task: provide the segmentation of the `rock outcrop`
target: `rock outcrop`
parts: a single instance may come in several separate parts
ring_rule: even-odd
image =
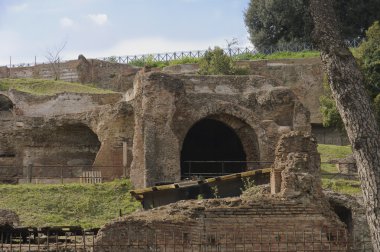
[[[20,222],[18,215],[14,212],[9,210],[0,209],[0,228],[3,226],[18,226]]]

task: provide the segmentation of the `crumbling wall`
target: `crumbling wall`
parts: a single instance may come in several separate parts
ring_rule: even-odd
[[[14,105],[10,98],[4,93],[0,93],[0,182],[12,183],[16,182],[17,171],[13,167],[16,161],[15,157],[16,155],[16,149],[14,136],[15,118],[14,109]]]
[[[133,104],[135,113],[134,155],[131,170],[131,179],[135,186],[144,187],[153,185],[157,182],[179,181],[180,177],[180,154],[185,137],[192,126],[202,119],[216,119],[235,129],[242,139],[243,145],[249,158],[268,161],[274,160],[274,147],[281,134],[294,130],[310,131],[309,115],[307,110],[299,102],[290,89],[281,86],[277,81],[259,76],[210,76],[188,75],[172,75],[159,72],[140,72],[136,78],[133,90],[127,98]],[[245,127],[239,132],[241,126]]]
[[[273,194],[278,193],[289,198],[305,196],[311,196],[315,198],[322,198],[322,191],[320,179],[320,155],[317,150],[317,144],[314,138],[300,131],[294,131],[289,133],[282,135],[277,145],[275,154],[276,156],[275,162],[273,166],[271,186],[271,191]]]
[[[83,55],[79,55],[78,60],[72,60],[60,63],[53,67],[53,65],[49,63],[30,66],[12,68],[4,67],[0,67],[0,78],[26,78],[49,79],[53,80],[57,79],[70,82],[80,82],[84,84],[91,84],[97,87],[111,90],[119,92],[125,92],[133,86],[133,80],[137,72],[141,68],[134,67],[126,64],[122,64],[105,61],[94,59],[87,60]]]
[[[96,83],[97,87],[111,90],[121,92],[125,92],[133,87],[133,81],[137,72],[141,69],[140,68],[131,66],[126,64],[122,64],[94,59],[86,59],[82,54],[78,58],[78,64],[76,69],[78,73],[79,78],[78,78],[81,83]]]
[[[40,176],[45,177],[58,178],[62,175],[66,177],[81,177],[81,169],[91,169],[100,170],[105,181],[127,175],[132,155],[131,150],[134,124],[132,107],[122,100],[122,94],[83,94],[65,93],[49,96],[36,96],[12,90],[6,94],[14,100],[12,125],[8,127],[3,117],[0,121],[0,132],[5,134],[0,140],[14,144],[3,144],[8,148],[13,145],[15,150],[12,164],[3,158],[0,159],[0,166],[7,166],[9,169],[0,169],[5,177],[22,178],[24,182],[30,173],[28,166],[33,163],[32,175],[36,177]],[[123,142],[130,143],[126,154],[129,158],[123,164]],[[58,166],[66,166],[63,171]],[[43,168],[39,165],[50,166]]]
[[[298,131],[285,134],[279,141],[276,150],[275,168],[280,170],[280,191],[271,195],[258,193],[239,198],[182,201],[147,211],[137,212],[108,224],[101,228],[98,234],[96,243],[101,251],[106,251],[111,245],[117,251],[139,245],[141,249],[149,247],[160,249],[172,249],[175,243],[180,248],[195,244],[212,247],[224,248],[228,251],[227,245],[240,244],[247,249],[254,249],[285,251],[292,249],[296,251],[303,250],[310,250],[317,247],[322,251],[330,249],[337,250],[344,250],[347,245],[346,226],[338,217],[330,207],[327,200],[322,193],[319,175],[320,161],[315,142],[311,137],[304,133]],[[297,233],[302,235],[301,243],[297,243],[295,237]],[[296,242],[298,247],[291,247]],[[271,246],[273,240],[276,247]]]
[[[371,241],[370,233],[365,210],[362,196],[356,196],[356,197],[349,195],[338,193],[331,191],[324,191],[324,193],[328,199],[332,210],[336,213],[341,221],[346,224],[350,240],[355,240],[357,244],[357,247],[361,248],[361,242],[366,241]]]

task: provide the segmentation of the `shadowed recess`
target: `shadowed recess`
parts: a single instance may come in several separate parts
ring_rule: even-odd
[[[245,162],[237,163],[231,163],[227,162],[223,163],[219,162],[214,163],[212,162],[188,162],[191,161],[246,161],[246,154],[244,151],[241,141],[233,129],[219,121],[211,119],[203,119],[195,124],[188,132],[184,141],[181,153],[181,174],[182,178],[188,177],[192,175],[208,177],[222,173],[227,174],[235,173],[244,171],[246,166]]]

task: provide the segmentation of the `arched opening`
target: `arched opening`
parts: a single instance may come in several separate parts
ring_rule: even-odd
[[[33,163],[44,165],[48,164],[59,165],[92,165],[99,150],[101,144],[96,134],[87,126],[83,124],[64,124],[64,125],[47,129],[40,129],[44,132],[36,132],[33,137],[33,147],[30,151],[34,152],[33,149],[37,152],[32,154]]]
[[[210,177],[224,174],[228,174],[241,172],[246,169],[246,155],[241,141],[236,133],[233,129],[222,122],[214,119],[207,118],[196,123],[188,132],[183,143],[181,154],[181,178],[188,178],[194,176]]]
[[[4,95],[1,95],[0,93],[0,111],[7,111],[7,112],[11,111],[13,107],[13,103],[12,102],[9,98]]]
[[[59,179],[62,175],[65,178],[79,178],[83,171],[90,170],[93,164],[101,144],[96,134],[87,126],[80,123],[74,124],[64,124],[60,126],[54,126],[33,131],[30,142],[24,149],[23,164],[33,164],[32,176],[39,178]]]
[[[4,121],[5,120],[9,120],[10,117],[13,117],[13,113],[12,112],[13,106],[14,106],[12,102],[7,96],[3,95],[0,94],[0,119]]]
[[[335,201],[330,200],[330,203],[334,211],[341,221],[346,224],[348,233],[351,235],[352,235],[353,229],[353,218],[351,209],[343,205],[338,202],[333,202]]]
[[[0,125],[2,136],[0,140],[0,165],[8,164],[9,160],[8,162],[1,158],[15,158],[15,152],[14,139],[11,133],[13,126],[13,120],[14,116],[13,115],[12,110],[14,106],[11,100],[6,96],[0,94]]]

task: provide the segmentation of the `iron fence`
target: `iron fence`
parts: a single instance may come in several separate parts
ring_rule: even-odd
[[[35,183],[71,183],[75,182],[90,183],[100,183],[106,180],[111,180],[118,178],[125,177],[125,166],[102,166],[80,165],[75,166],[63,165],[29,165],[27,166],[0,166],[0,182]],[[114,175],[113,171],[118,171],[115,173],[120,175]]]
[[[273,161],[206,161],[190,160],[188,161],[183,161],[181,169],[182,171],[181,179],[198,178],[208,178],[221,176],[240,172],[260,169],[265,168],[269,168],[273,163]],[[343,173],[338,171],[336,172],[321,172],[322,177],[332,179],[341,178],[354,180],[358,180],[358,176],[357,173]],[[355,163],[342,162],[338,162],[333,165],[339,165],[343,164],[348,165],[355,165]],[[321,162],[321,164],[331,164],[333,163],[327,162]]]
[[[71,183],[75,182],[90,183],[100,183],[104,181],[108,181],[128,175],[126,166],[102,166],[80,165],[75,166],[61,165],[40,165],[18,166],[8,166],[0,165],[0,183]],[[183,161],[181,166],[181,179],[204,178],[209,178],[247,171],[255,170],[264,168],[268,168],[274,163],[271,161]],[[338,172],[321,172],[323,178],[337,179],[341,178],[345,179],[358,180],[358,175],[355,173],[344,173]],[[337,163],[340,164],[355,164],[353,163]],[[117,171],[115,176],[113,171]],[[321,162],[328,164],[328,162]]]
[[[270,161],[183,161],[182,168],[182,174],[181,178],[186,179],[194,177],[203,178],[208,178],[221,176],[246,171],[261,169],[269,166],[274,163]],[[212,170],[212,172],[209,171]]]
[[[96,59],[113,62],[117,63],[128,64],[139,61],[144,62],[148,60],[159,62],[165,62],[187,58],[191,58],[195,59],[203,57],[207,50],[194,50],[190,51],[181,51],[161,53],[144,54],[136,55],[116,56],[100,57]],[[238,57],[245,54],[253,55],[262,54],[270,54],[278,52],[293,52],[312,51],[317,49],[313,44],[309,43],[295,43],[293,44],[287,44],[279,46],[272,46],[259,51],[254,47],[232,47],[223,49],[225,53],[231,57]],[[11,68],[24,67],[28,67],[37,65],[42,64],[49,64],[49,62],[37,62],[36,56],[34,63],[19,63],[15,64],[10,61],[9,65],[5,65]],[[348,47],[353,48],[358,47],[362,39],[354,39],[352,40],[346,40],[345,42]],[[67,61],[62,61],[59,63],[63,63]]]
[[[302,231],[293,227],[286,231],[272,232],[267,230],[250,227],[250,229],[229,231],[221,230],[210,232],[161,231],[148,231],[144,233],[137,231],[120,230],[120,233],[110,233],[98,237],[96,231],[87,231],[83,230],[60,232],[48,229],[42,232],[32,228],[23,232],[18,232],[14,230],[2,231],[0,241],[0,252],[34,252],[47,251],[96,252],[155,251],[210,252],[214,251],[257,252],[282,251],[286,252],[315,251],[325,252],[330,251],[362,251],[373,251],[369,238],[364,236],[359,237],[347,234],[346,230],[337,230],[313,229]]]

